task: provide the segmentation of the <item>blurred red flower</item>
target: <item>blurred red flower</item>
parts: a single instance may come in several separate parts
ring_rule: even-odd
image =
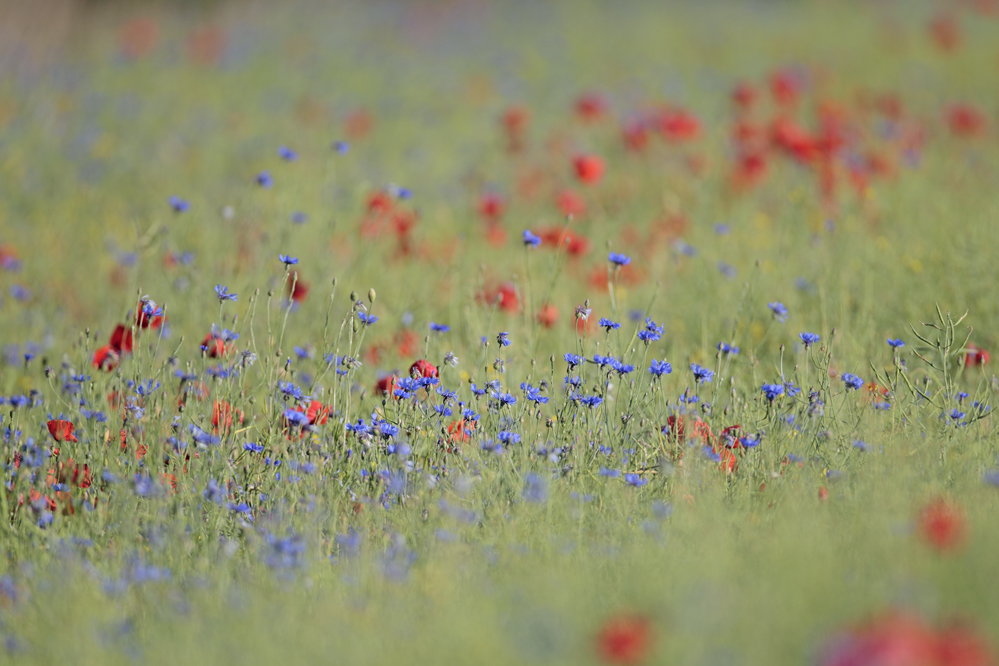
[[[923,539],[941,552],[958,550],[967,541],[967,526],[963,512],[959,507],[942,498],[937,498],[932,501],[921,510],[918,520],[918,526],[919,532]]]
[[[47,427],[51,435],[56,442],[63,442],[65,441],[74,442],[78,441],[74,434],[75,426],[69,420],[48,420]]]
[[[436,367],[428,361],[424,359],[420,359],[413,363],[409,369],[409,375],[415,379],[422,378],[437,378],[439,375],[437,367]]]
[[[965,356],[965,367],[975,367],[988,364],[991,358],[990,353],[972,343],[967,346],[967,352]]]
[[[956,625],[939,630],[915,615],[898,611],[889,611],[838,635],[830,643],[818,661],[820,666],[989,666],[994,663],[991,650],[985,641],[967,627]]]
[[[636,664],[642,662],[650,653],[654,639],[652,624],[647,618],[636,615],[618,615],[607,618],[596,637],[596,646],[598,654],[604,662],[612,664]]]
[[[583,154],[575,157],[572,162],[575,174],[578,180],[585,185],[593,185],[599,182],[603,177],[605,170],[605,162],[601,157],[590,154]]]

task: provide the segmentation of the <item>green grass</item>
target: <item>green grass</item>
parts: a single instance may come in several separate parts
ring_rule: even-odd
[[[940,627],[956,617],[994,641],[998,490],[982,477],[997,467],[994,364],[966,366],[967,343],[999,350],[996,270],[996,19],[962,11],[963,46],[945,56],[925,34],[934,7],[814,3],[693,6],[574,2],[488,6],[386,3],[293,11],[220,5],[212,16],[157,5],[146,10],[160,28],[152,53],[134,62],[121,55],[116,33],[132,15],[108,8],[83,18],[71,45],[35,75],[0,76],[0,244],[17,249],[22,268],[0,273],[0,345],[17,345],[0,364],[4,443],[6,520],[0,520],[0,633],[12,663],[306,663],[600,663],[594,639],[609,616],[637,613],[652,622],[649,663],[774,664],[815,662],[833,637],[885,609],[903,608]],[[746,194],[731,191],[733,86],[748,79],[762,88],[757,120],[775,118],[765,85],[772,70],[799,65],[810,81],[795,117],[813,131],[822,100],[847,108],[855,151],[879,151],[897,165],[897,174],[852,190],[842,154],[835,205],[820,197],[815,167],[774,153],[766,182]],[[382,399],[374,382],[420,358],[438,365],[441,383],[482,417],[470,441],[451,443],[433,390],[407,400]],[[678,146],[657,139],[640,155],[622,147],[620,122],[664,102],[690,109],[702,122],[701,138]],[[58,461],[87,463],[94,484],[68,490],[53,516],[30,493],[53,497],[53,457],[30,463],[32,445],[52,448],[46,422],[59,417],[73,421],[79,441],[59,443]],[[361,236],[367,197],[393,183],[413,191],[395,206],[418,214],[410,256],[401,256],[395,235]],[[709,424],[713,442],[731,424],[760,439],[729,474],[704,453],[702,440],[679,441],[663,429],[670,414]],[[135,348],[112,373],[92,367],[94,353],[146,294],[165,308],[167,327],[135,332]],[[964,516],[967,538],[952,550],[938,550],[922,536],[919,512],[942,496]],[[314,432],[288,438],[280,382],[293,382],[332,411]],[[916,161],[881,131],[885,120],[864,101],[891,91],[906,105],[902,128],[926,134]],[[603,398],[593,409],[571,401],[563,387],[566,353],[615,356],[636,367],[622,379],[589,361],[576,370],[580,393]],[[521,231],[564,227],[592,243],[583,257],[521,246]],[[184,53],[187,35],[212,21],[229,39],[219,63],[198,66]],[[390,453],[387,439],[360,440],[343,426],[375,413],[398,427],[409,454]],[[504,246],[490,246],[475,204],[492,189],[507,200]],[[525,153],[508,154],[498,120],[511,103],[532,112]],[[979,138],[954,137],[944,111],[962,100],[986,112],[989,125]],[[190,426],[210,431],[214,401],[228,401],[246,417],[217,443],[197,445]],[[569,160],[580,150],[602,155],[608,174],[593,188],[574,183]],[[329,148],[357,109],[370,111],[375,128],[341,156]],[[587,89],[606,95],[611,117],[589,126],[572,115],[574,98]],[[214,323],[240,334],[223,366],[198,348]],[[289,275],[277,254],[293,255],[310,295],[292,312],[283,301]],[[596,318],[624,322],[619,331],[576,334],[571,313],[587,300]],[[591,279],[606,268],[608,250],[633,257],[610,293]],[[566,186],[584,194],[587,214],[566,221],[551,201]],[[480,295],[505,281],[517,286],[521,308],[508,313]],[[890,409],[875,409],[871,390],[846,391],[843,372],[886,387]],[[518,399],[503,409],[470,391],[493,379]],[[127,414],[120,400],[151,379],[162,386],[141,401],[143,415]],[[654,236],[656,225],[681,213],[688,221],[680,244]],[[803,391],[767,402],[759,387],[784,379]],[[531,405],[518,385],[545,381],[548,404]],[[665,329],[648,347],[636,336],[647,315]],[[497,455],[481,447],[503,431],[522,438]],[[323,359],[330,354],[359,359],[342,377]],[[534,320],[545,302],[560,312],[551,330]],[[695,384],[692,362],[717,372],[711,383]],[[670,361],[673,373],[652,380],[651,359]],[[645,486],[604,475],[601,467],[639,475]],[[177,215],[166,202],[172,194],[190,200],[190,210]],[[355,317],[362,306],[380,319],[366,328]],[[803,330],[822,336],[808,351],[797,338]],[[790,310],[782,323],[767,308],[777,300]],[[253,177],[266,168],[274,188],[258,188]],[[720,340],[741,347],[738,356],[719,355]],[[281,144],[299,152],[294,163],[278,159]],[[222,488],[219,503],[204,494],[212,479]],[[220,305],[217,283],[240,296]],[[35,396],[33,406],[13,407],[17,395]],[[431,321],[451,325],[448,333],[429,333]],[[517,184],[534,178],[536,197]],[[896,355],[884,340],[906,340]],[[409,330],[413,349],[397,349]],[[194,261],[166,264],[187,251]]]

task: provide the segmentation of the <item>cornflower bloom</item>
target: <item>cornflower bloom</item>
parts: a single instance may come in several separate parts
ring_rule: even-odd
[[[773,316],[777,321],[782,323],[787,321],[788,315],[788,310],[781,302],[769,302],[768,307],[771,311]]]

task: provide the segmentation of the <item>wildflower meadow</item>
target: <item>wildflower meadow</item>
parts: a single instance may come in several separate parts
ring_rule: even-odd
[[[992,0],[845,2],[444,1],[130,3],[47,1],[8,16],[0,68],[0,662],[16,664],[813,664],[817,666],[990,666],[999,655],[999,430],[994,352],[999,349],[999,3]]]

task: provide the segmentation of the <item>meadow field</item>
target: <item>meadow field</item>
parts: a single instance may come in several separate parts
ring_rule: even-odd
[[[847,2],[374,1],[333,3],[68,3],[7,34],[0,56],[0,504],[0,664],[637,664],[879,666],[988,666],[999,656],[999,439],[994,351],[999,349],[999,3],[990,0]]]

